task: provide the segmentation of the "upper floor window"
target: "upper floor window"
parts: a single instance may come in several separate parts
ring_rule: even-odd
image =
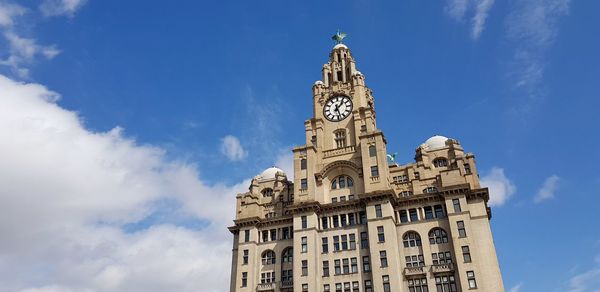
[[[300,189],[305,190],[308,188],[307,183],[307,179],[301,179],[300,188]]]
[[[303,229],[306,229],[307,227],[307,216],[301,216],[301,225]]]
[[[433,165],[436,167],[444,167],[448,166],[448,161],[444,158],[438,158],[433,161]]]
[[[343,129],[342,129],[334,132],[334,134],[336,145],[337,148],[341,148],[346,147],[346,131]]]
[[[376,204],[375,207],[376,218],[381,218],[382,216],[382,211],[381,204]]]
[[[426,187],[428,188],[423,189],[423,193],[435,193],[437,192],[437,188],[432,186],[430,187]]]
[[[466,163],[465,165],[464,163],[465,174],[471,174],[471,171],[470,164]]]
[[[374,177],[378,177],[379,175],[378,166],[371,166],[371,176]]]
[[[307,168],[307,160],[305,159],[301,159],[300,162],[300,169],[303,170]]]
[[[275,252],[271,250],[266,250],[262,255],[262,264],[264,265],[268,265],[275,264],[276,262],[276,257]]]
[[[465,237],[467,236],[466,233],[464,222],[465,221],[457,221],[457,225],[459,234],[459,237]]]
[[[422,244],[420,236],[417,232],[412,231],[408,231],[403,237],[403,243],[404,247],[412,247],[421,246]]]
[[[435,280],[437,291],[444,292],[454,292],[458,291],[457,288],[454,275],[448,275],[446,276],[437,276],[436,275]]]
[[[271,188],[267,188],[263,190],[262,193],[264,197],[272,197],[273,195],[273,190]]]
[[[293,248],[291,247],[287,247],[289,248],[284,249],[282,256],[282,262],[285,263],[292,263],[293,261]]]
[[[369,152],[369,156],[372,157],[376,157],[376,147],[373,145],[372,145],[368,147]]]
[[[353,187],[353,182],[352,178],[348,176],[342,175],[343,176],[339,176],[332,181],[331,185],[331,189],[338,189],[349,188]]]
[[[406,267],[414,267],[425,266],[424,259],[423,255],[421,254],[418,255],[406,256],[405,257],[406,263]]]
[[[431,245],[435,244],[448,243],[448,239],[446,231],[440,228],[433,228],[429,233],[429,240]]]
[[[459,199],[453,199],[452,202],[453,202],[454,212],[456,213],[461,212],[461,208],[460,201]]]

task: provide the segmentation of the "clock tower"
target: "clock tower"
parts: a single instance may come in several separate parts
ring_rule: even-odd
[[[294,148],[294,177],[292,182],[278,167],[269,168],[253,178],[248,191],[237,195],[235,224],[228,229],[234,234],[230,292],[271,291],[316,292],[430,291],[451,292],[475,290],[497,292],[504,291],[490,226],[491,210],[487,204],[489,197],[488,189],[481,187],[473,154],[465,152],[457,140],[435,135],[417,147],[414,162],[401,165],[386,153],[387,142],[382,131],[377,127],[374,98],[348,47],[341,42],[346,35],[338,32],[333,38],[337,43],[330,52],[328,62],[323,65],[321,77],[312,87],[313,116],[304,122],[305,144]]]

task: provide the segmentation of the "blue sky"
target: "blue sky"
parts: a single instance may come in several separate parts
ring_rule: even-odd
[[[0,0],[0,87],[0,99],[13,118],[4,121],[3,133],[10,141],[0,155],[15,163],[0,173],[15,175],[0,188],[2,204],[19,209],[29,205],[17,198],[19,188],[51,215],[66,211],[84,239],[100,229],[115,236],[95,241],[96,246],[113,245],[116,254],[128,254],[129,247],[150,245],[148,258],[160,257],[157,246],[184,249],[181,242],[209,246],[212,239],[219,239],[219,250],[229,257],[230,239],[222,227],[230,223],[233,194],[247,187],[247,180],[272,164],[289,168],[291,146],[304,143],[303,121],[312,115],[311,88],[333,44],[330,37],[338,28],[350,34],[346,41],[375,96],[378,125],[386,134],[389,152],[397,152],[399,162],[412,162],[415,148],[434,133],[458,139],[467,150],[475,153],[481,178],[492,190],[493,210],[492,227],[505,284],[512,291],[593,291],[600,277],[600,218],[595,206],[599,202],[600,176],[598,142],[600,106],[600,21],[595,15],[600,5],[594,1],[545,0],[351,1],[308,1],[285,3],[278,1],[201,3],[197,1],[146,1],[142,2],[62,0],[26,1]],[[81,281],[71,279],[72,270],[81,270],[75,260],[54,267],[50,255],[37,262],[0,261],[0,271],[15,265],[32,276],[13,277],[0,291],[42,288],[58,291],[83,288],[131,291],[137,281],[149,279],[157,270],[134,270],[141,260],[131,256],[117,264],[94,265]],[[197,278],[207,277],[202,265],[209,260],[203,251],[193,248],[188,252],[197,256],[197,262],[174,257],[172,262],[190,269]],[[8,237],[45,240],[46,232],[69,229],[58,219],[52,228],[29,233],[0,227]],[[39,189],[28,189],[32,174],[52,175],[51,165],[75,169],[57,176],[58,181],[41,180]],[[13,126],[39,114],[57,132]],[[90,176],[76,177],[92,168],[102,174],[95,189],[82,185]],[[172,290],[185,291],[176,275],[155,285]],[[94,204],[79,204],[75,190],[89,192]],[[57,251],[32,245],[20,252],[50,254]],[[12,245],[0,246],[0,255],[19,255]],[[82,254],[81,258],[107,257],[93,248]],[[70,202],[55,209],[45,207],[49,199]],[[206,289],[225,291],[227,286],[217,280]],[[221,280],[228,278],[227,263],[217,268]],[[24,96],[36,101],[35,106],[15,102]],[[26,141],[57,147],[22,147]],[[19,211],[3,220],[23,220]],[[181,240],[159,241],[165,234]],[[70,242],[67,236],[52,238],[57,242]],[[39,225],[45,217],[24,221]],[[219,212],[200,206],[211,202]],[[64,198],[60,190],[72,190],[72,195]],[[57,193],[45,192],[44,182]]]

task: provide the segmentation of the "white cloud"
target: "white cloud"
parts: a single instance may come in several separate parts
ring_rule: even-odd
[[[283,170],[286,174],[288,178],[288,180],[293,181],[294,175],[294,167],[293,163],[294,161],[294,157],[292,151],[291,152],[292,147],[281,149],[277,157],[275,162],[275,166]]]
[[[549,47],[553,44],[558,34],[558,22],[562,16],[568,14],[570,2],[570,0],[527,0],[512,2],[511,11],[506,19],[506,34],[508,39],[514,43],[516,47],[513,57],[510,74],[514,79],[515,87],[524,89],[527,93],[529,98],[525,99],[526,103],[520,106],[523,111],[528,111],[540,100],[543,93],[540,88],[541,82],[543,78],[545,66],[545,53]]]
[[[555,194],[556,191],[559,185],[560,178],[556,175],[552,175],[545,180],[542,186],[538,191],[534,199],[535,203],[539,203],[546,200],[554,198]]]
[[[17,16],[23,15],[27,10],[22,6],[10,3],[0,2],[0,27],[9,27],[13,25]]]
[[[76,113],[63,109],[56,103],[61,96],[38,84],[19,83],[0,75],[0,176],[0,235],[0,291],[226,291],[229,282],[231,247],[231,240],[226,227],[234,216],[235,194],[248,188],[248,180],[232,186],[220,185],[208,185],[199,180],[196,166],[177,161],[167,160],[162,149],[148,145],[140,145],[124,136],[123,130],[118,127],[108,132],[91,132],[85,129]],[[177,202],[167,215],[185,218],[195,222],[204,222],[199,229],[185,223],[154,222],[144,225],[144,218],[161,211],[159,201]],[[136,228],[126,229],[131,224],[140,224]]]
[[[482,177],[480,181],[482,186],[489,188],[490,197],[489,204],[491,206],[500,206],[504,204],[516,191],[516,187],[509,178],[505,176],[503,168],[493,167],[490,172],[486,175]]]
[[[487,18],[495,0],[448,0],[445,9],[446,13],[452,18],[458,21],[462,22],[468,13],[469,14],[471,25],[471,37],[476,41],[479,37],[484,29]]]
[[[3,33],[4,38],[8,41],[9,47],[9,57],[4,60],[0,60],[0,65],[8,66],[21,78],[28,78],[29,74],[29,70],[23,66],[33,62],[37,56],[42,56],[47,59],[51,59],[57,56],[61,52],[54,45],[48,46],[44,46],[37,44],[35,40],[33,39],[21,37],[11,30],[8,30]]]
[[[59,16],[63,15],[68,16],[73,16],[75,12],[83,6],[88,0],[44,0],[40,5],[40,11],[46,16]]]
[[[596,291],[600,291],[598,288],[600,285],[600,263],[597,257],[595,261],[596,266],[587,271],[576,275],[570,278],[569,283],[569,288],[568,292],[577,292]]]
[[[521,286],[522,288],[523,283],[520,283],[512,287],[509,291],[510,292],[517,292],[521,291]]]
[[[233,161],[237,161],[246,158],[248,153],[242,146],[238,138],[232,135],[228,135],[221,139],[221,152],[229,159]]]

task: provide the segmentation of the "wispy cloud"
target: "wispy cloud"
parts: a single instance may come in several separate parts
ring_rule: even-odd
[[[558,189],[560,178],[556,175],[552,175],[545,180],[542,186],[538,191],[534,199],[535,202],[538,203],[554,198],[556,190]]]
[[[238,161],[243,159],[247,157],[248,152],[244,149],[237,137],[230,135],[228,135],[221,139],[221,144],[220,148],[222,153],[229,159],[232,161]]]
[[[600,287],[600,254],[594,258],[594,266],[590,269],[586,271],[576,275],[570,278],[568,284],[569,288],[568,292],[577,292],[594,291],[598,291],[598,287]]]
[[[17,4],[0,2],[0,27],[9,27],[14,25],[16,17],[21,16],[27,12],[25,8]]]
[[[481,185],[489,188],[490,198],[489,202],[490,206],[500,206],[504,205],[507,200],[515,193],[516,187],[512,181],[505,175],[503,168],[493,167],[486,175],[481,178]]]
[[[44,0],[39,7],[40,11],[46,16],[73,16],[77,10],[79,10],[88,0]]]
[[[478,40],[485,27],[485,23],[495,0],[448,0],[445,10],[450,17],[462,23],[466,18],[470,18],[471,30],[471,39]]]
[[[520,292],[521,290],[522,285],[523,287],[523,283],[520,283],[512,287],[509,291],[510,292]]]
[[[530,111],[543,100],[544,93],[541,83],[546,65],[545,54],[548,49],[554,42],[558,33],[558,22],[560,18],[568,13],[570,0],[521,0],[512,2],[511,11],[506,19],[506,36],[516,47],[513,55],[510,75],[514,80],[515,87],[524,90],[528,98],[514,111],[526,113]]]

